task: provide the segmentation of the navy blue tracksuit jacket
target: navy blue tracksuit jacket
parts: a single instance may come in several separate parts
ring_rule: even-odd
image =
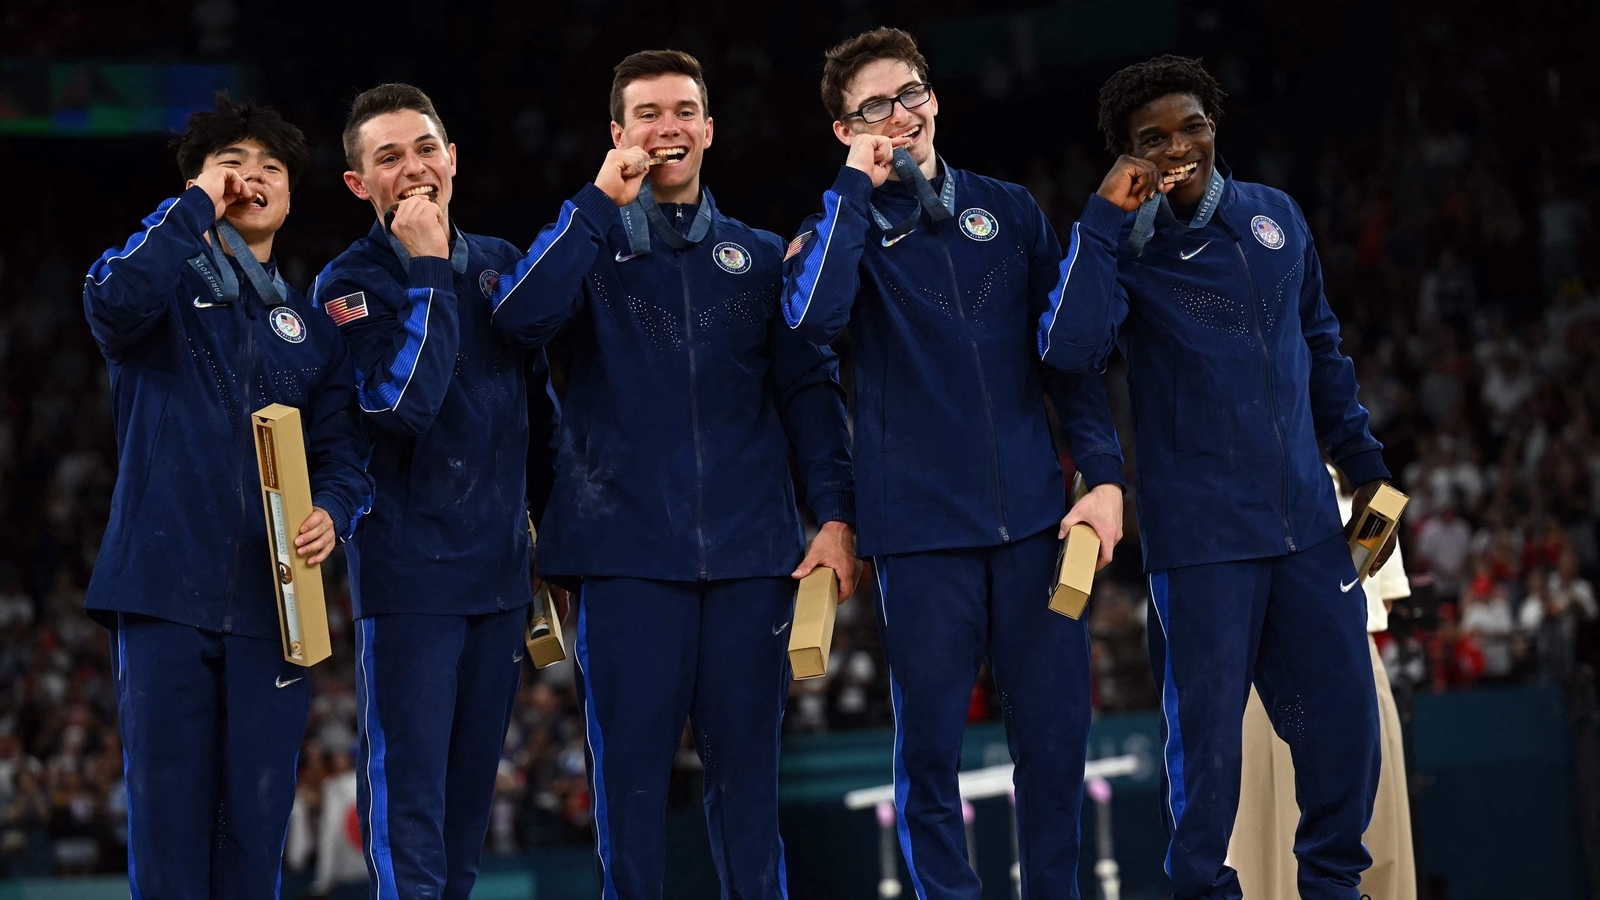
[[[122,250],[106,252],[85,281],[84,303],[92,332],[108,362],[116,420],[119,472],[110,519],[85,604],[91,611],[138,613],[213,631],[277,640],[280,634],[250,414],[274,401],[301,409],[315,505],[327,509],[340,536],[348,537],[372,499],[371,480],[363,473],[348,356],[334,329],[295,291],[287,289],[282,316],[274,316],[241,275],[239,301],[222,305],[200,267],[213,265],[203,237],[214,221],[214,206],[203,190],[193,187],[180,197],[163,203]]]
[[[1120,482],[1120,452],[1100,376],[1065,377],[1042,368],[1032,350],[1034,327],[1056,278],[1060,247],[1038,204],[1021,187],[948,167],[933,181],[936,194],[953,185],[954,215],[935,223],[905,186],[892,180],[874,191],[867,175],[845,166],[789,250],[783,304],[786,322],[802,337],[827,342],[849,325],[854,343],[854,425],[862,553],[874,555],[879,598],[878,615],[897,726],[893,764],[900,843],[914,895],[923,900],[977,900],[981,886],[967,859],[956,777],[970,691],[985,661],[1007,703],[1007,738],[1014,763],[1022,889],[1024,898],[1076,898],[1081,794],[1089,718],[1088,637],[1082,623],[1048,611],[1060,520],[1067,508],[1063,478],[1043,404],[1047,390],[1056,405],[1077,464],[1091,485]],[[913,230],[891,239],[870,213],[873,207],[891,224],[919,215]]]
[[[357,687],[361,740],[357,761],[358,800],[371,897],[467,898],[477,877],[500,752],[524,664],[522,634],[531,597],[529,516],[544,500],[528,494],[529,474],[547,454],[549,428],[555,412],[542,353],[528,353],[503,341],[490,325],[491,305],[498,279],[521,255],[505,241],[455,231],[449,259],[408,257],[379,222],[327,267],[314,287],[314,299],[338,325],[351,350],[378,498],[349,552],[356,615]]]
[[[784,316],[800,337],[827,344],[849,325],[858,357],[853,372],[854,457],[859,482],[860,548],[863,556],[1001,544],[1026,537],[1057,523],[1065,512],[1063,478],[1044,411],[1043,396],[1048,387],[1068,436],[1073,458],[1091,486],[1120,482],[1121,455],[1100,379],[1062,379],[1024,356],[1035,322],[1057,277],[1060,247],[1042,212],[1023,188],[954,168],[941,177],[957,178],[956,218],[934,225],[924,220],[917,230],[886,247],[867,207],[875,203],[890,221],[900,221],[917,208],[910,192],[894,181],[874,191],[866,174],[844,167],[823,201],[823,212],[807,219],[785,264]],[[982,213],[996,229],[978,240],[959,230],[964,217]],[[959,242],[925,240],[948,229],[962,236]]]
[[[475,615],[514,608],[530,603],[528,511],[542,507],[544,498],[527,498],[528,456],[541,456],[555,410],[542,353],[529,354],[502,341],[490,325],[490,303],[500,273],[510,271],[522,255],[506,241],[456,231],[451,258],[400,259],[380,222],[326,267],[313,288],[313,301],[336,318],[350,348],[370,453],[368,468],[380,489],[372,510],[350,552],[356,617],[394,613]],[[545,413],[530,423],[529,402]]]
[[[304,669],[284,661],[250,414],[275,401],[301,410],[314,503],[328,512],[340,536],[348,537],[371,501],[372,483],[362,470],[350,361],[334,328],[294,290],[280,284],[280,300],[267,304],[233,258],[220,257],[237,278],[239,296],[227,299],[204,236],[216,218],[212,200],[197,186],[157,207],[123,248],[106,251],[85,279],[84,305],[91,331],[108,363],[118,444],[118,474],[111,513],[85,603],[92,616],[109,626],[128,791],[130,887],[134,896],[274,898],[310,699]]]
[[[603,192],[589,184],[567,203],[501,287],[494,315],[495,327],[515,343],[543,347],[561,331],[573,358],[557,445],[557,482],[539,532],[540,571],[553,575],[602,575],[686,581],[788,575],[805,550],[788,462],[793,447],[810,510],[818,521],[854,522],[856,503],[835,354],[789,333],[778,312],[783,246],[779,238],[722,215],[711,200],[710,232],[695,247],[677,251],[653,234],[653,252],[633,257],[617,208]]]
[[[1338,324],[1323,293],[1322,272],[1308,226],[1297,204],[1280,190],[1236,180],[1221,161],[1215,210],[1183,222],[1165,212],[1141,253],[1128,245],[1136,217],[1093,195],[1073,230],[1058,286],[1037,330],[1042,359],[1074,372],[1099,371],[1114,345],[1127,357],[1138,443],[1140,521],[1150,579],[1152,664],[1163,707],[1163,814],[1171,839],[1166,864],[1176,898],[1238,898],[1242,890],[1224,856],[1239,796],[1241,719],[1252,682],[1295,757],[1296,793],[1304,815],[1296,839],[1301,897],[1357,900],[1360,874],[1371,862],[1360,840],[1371,814],[1379,763],[1376,700],[1365,636],[1365,606],[1319,446],[1358,484],[1388,477],[1347,357],[1339,352]]]
[[[1338,350],[1338,322],[1324,297],[1321,268],[1304,217],[1292,199],[1279,190],[1228,178],[1216,214],[1197,232],[1159,229],[1137,259],[1124,249],[1135,217],[1094,194],[1072,231],[1060,281],[1037,331],[1043,361],[1070,372],[1102,372],[1113,347],[1120,345],[1129,363],[1129,382],[1140,439],[1137,472],[1142,503],[1139,516],[1147,568],[1154,571],[1211,562],[1274,556],[1305,549],[1342,530],[1336,503],[1318,448],[1322,444],[1357,485],[1389,476],[1359,401],[1352,362]]]

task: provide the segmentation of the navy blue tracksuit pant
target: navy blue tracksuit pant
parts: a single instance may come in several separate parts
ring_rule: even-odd
[[[900,842],[917,900],[977,900],[982,887],[967,858],[957,775],[971,693],[981,662],[988,660],[1001,701],[1014,774],[1022,895],[1025,900],[1072,900],[1078,896],[1079,819],[1090,716],[1089,640],[1084,624],[1048,610],[1059,544],[1054,527],[1022,540],[998,546],[884,556],[875,558],[880,597],[879,620],[895,715],[894,780]]]
[[[657,900],[662,896],[665,867],[665,812],[671,768],[687,720],[704,769],[704,804],[712,855],[725,900],[778,900],[787,896],[783,849],[778,830],[778,767],[781,721],[791,675],[786,653],[797,582],[784,576],[694,583],[586,576],[579,599],[575,643],[577,684],[584,710],[594,824],[602,900]]]
[[[528,613],[526,607],[476,616],[395,614],[356,619],[356,677],[360,740],[356,761],[358,812],[372,900],[467,900],[475,883],[490,817],[495,781],[505,736],[519,686],[525,652],[523,635]]]
[[[1170,839],[1166,864],[1175,900],[1237,900],[1243,896],[1236,874],[1224,861],[1239,801],[1242,720],[1252,680],[1278,735],[1291,747],[1297,796],[1302,813],[1295,840],[1300,896],[1309,900],[1357,900],[1360,875],[1371,862],[1361,840],[1371,816],[1380,765],[1379,722],[1366,631],[1366,601],[1343,536],[1335,536],[1307,550],[1281,557],[1192,566],[1152,574],[1149,637],[1152,665],[1163,703],[1163,813]]]
[[[129,838],[128,865],[133,900],[192,900],[196,898],[276,898],[289,817],[295,794],[297,761],[310,710],[305,668],[284,661],[281,641],[219,633],[141,615],[119,613],[110,638],[128,795]]]

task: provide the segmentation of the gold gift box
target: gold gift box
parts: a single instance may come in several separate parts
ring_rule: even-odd
[[[1091,592],[1100,549],[1100,538],[1091,526],[1079,522],[1070,529],[1058,555],[1056,580],[1049,605],[1050,610],[1073,619],[1081,618]],[[1078,473],[1074,479],[1073,493],[1074,503],[1082,499],[1088,490],[1082,474]]]
[[[1365,578],[1375,574],[1377,555],[1396,530],[1402,512],[1409,500],[1408,496],[1384,482],[1379,487],[1372,499],[1355,524],[1350,540],[1352,557],[1358,577]]]
[[[291,663],[309,667],[331,656],[331,648],[321,570],[306,564],[305,558],[295,553],[294,539],[313,510],[300,410],[281,404],[272,404],[253,413],[252,420],[267,528],[269,558],[273,567],[284,656]]]
[[[553,603],[548,584],[541,584],[533,599],[530,609],[529,619],[525,636],[525,642],[529,658],[536,669],[541,669],[566,659],[561,621]]]
[[[839,585],[836,573],[830,568],[819,566],[801,580],[796,593],[795,608],[788,650],[789,658],[795,681],[819,677],[826,675],[833,634],[839,595]]]

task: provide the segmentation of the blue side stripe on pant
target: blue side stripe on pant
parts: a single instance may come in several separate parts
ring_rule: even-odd
[[[618,893],[611,875],[611,862],[612,858],[607,801],[603,775],[604,748],[600,727],[596,719],[596,705],[594,699],[594,682],[588,677],[589,665],[586,589],[580,588],[575,661],[584,677],[585,695],[585,729],[591,760],[591,789],[597,851],[603,872],[602,900],[618,900]]]
[[[130,900],[142,900],[142,896],[137,883],[135,859],[133,845],[133,816],[131,794],[127,801],[128,811],[128,840],[127,844],[128,862],[128,871],[130,887]],[[130,771],[129,757],[125,746],[123,753],[125,780],[126,786]]]
[[[777,750],[774,760],[773,778],[775,784],[779,781],[782,738],[782,727],[785,714],[790,682],[792,681],[792,670],[785,652],[783,665],[779,669],[777,704],[779,712],[773,735],[774,746]],[[786,861],[786,850],[779,834],[777,867],[779,893],[782,900],[788,900]]]
[[[278,898],[282,897],[281,887],[283,870],[284,866],[282,862],[286,848],[287,837],[290,830],[292,816],[285,820],[285,825],[278,855],[279,862],[273,897]],[[297,748],[293,766],[291,771],[298,773],[298,763],[300,752]]]
[[[895,727],[893,759],[893,779],[895,795],[897,832],[915,895],[920,900],[926,900],[927,896],[915,864],[906,810],[909,790],[909,776],[904,764],[902,715],[903,701],[901,689],[892,669],[886,662],[890,677],[892,705]],[[874,557],[874,568],[877,574],[880,601],[884,622],[888,623],[887,602],[887,577],[883,558]]]
[[[1161,692],[1162,714],[1167,725],[1168,737],[1163,752],[1169,787],[1167,803],[1174,833],[1186,807],[1186,791],[1183,772],[1185,759],[1179,715],[1179,702],[1175,682],[1170,639],[1170,603],[1167,574],[1162,573],[1149,576],[1151,595],[1163,636],[1164,676]],[[1164,861],[1164,869],[1170,878],[1172,872],[1172,848],[1176,841],[1169,841],[1168,851]]]
[[[394,873],[388,826],[388,796],[385,764],[386,746],[380,718],[373,709],[372,673],[375,668],[374,652],[372,646],[375,633],[375,620],[371,618],[359,619],[356,635],[364,708],[361,714],[367,737],[368,756],[365,762],[369,806],[366,812],[370,849],[367,862],[375,880],[374,899],[381,900],[387,896],[400,898]]]
[[[123,748],[124,776],[126,794],[128,837],[127,844],[128,870],[130,889],[130,900],[143,900],[137,882],[134,847],[133,792],[130,787],[131,769],[126,743]],[[126,646],[124,616],[120,611],[117,615],[117,653],[116,668],[118,685],[119,713],[122,694],[126,689],[120,682],[124,679],[126,672]]]

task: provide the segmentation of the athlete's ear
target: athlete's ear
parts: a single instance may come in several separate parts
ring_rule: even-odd
[[[851,145],[854,135],[849,127],[842,122],[835,120],[832,124],[832,130],[838,140],[847,146]]]
[[[368,201],[372,199],[371,195],[361,180],[359,174],[353,171],[346,171],[343,175],[343,181],[351,192],[360,199]]]
[[[622,149],[623,145],[623,141],[624,131],[621,125],[614,121],[610,122],[610,129],[615,149]]]

